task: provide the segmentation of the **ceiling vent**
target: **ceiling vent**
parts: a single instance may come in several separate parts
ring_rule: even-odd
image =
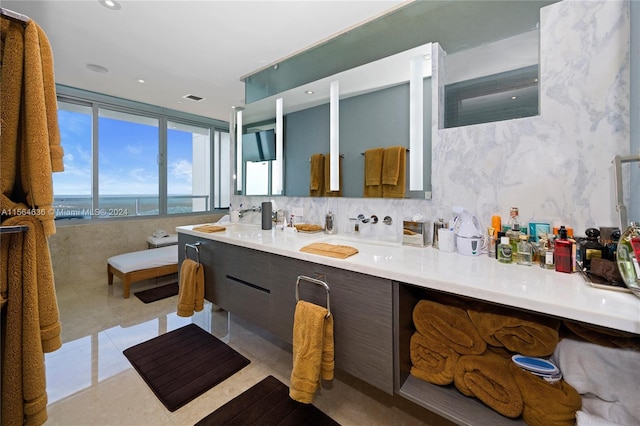
[[[191,94],[187,94],[189,95],[184,95],[183,98],[194,101],[198,102],[204,100],[204,98]]]

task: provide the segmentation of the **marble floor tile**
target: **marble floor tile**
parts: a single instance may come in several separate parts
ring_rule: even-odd
[[[63,347],[45,356],[49,405],[47,426],[70,426],[111,425],[121,426],[192,425],[267,376],[272,375],[288,385],[291,371],[291,347],[258,327],[206,303],[204,310],[189,318],[177,317],[176,312],[177,296],[145,305],[132,294],[136,291],[143,290],[144,286],[134,289],[129,299],[123,299],[121,290],[111,288],[106,285],[106,278],[99,278],[105,285],[78,286],[60,286],[58,298],[63,330]],[[250,364],[223,382],[174,412],[169,412],[153,393],[121,352],[127,348],[193,322],[211,333],[251,360]],[[451,425],[447,421],[400,397],[388,395],[351,376],[338,371],[335,380],[326,388],[319,391],[313,403],[343,425]]]

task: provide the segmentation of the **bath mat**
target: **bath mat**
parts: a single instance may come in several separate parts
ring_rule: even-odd
[[[124,350],[124,354],[156,395],[169,411],[174,411],[181,407],[237,372],[250,363],[250,361],[214,336],[194,324],[190,324]]]
[[[150,303],[170,297],[178,294],[179,290],[179,286],[177,282],[169,284],[134,293],[136,297],[146,304]]]
[[[320,426],[327,425],[340,425],[314,405],[297,402],[289,397],[289,388],[273,376],[269,376],[243,393],[200,420],[195,426],[214,426],[231,424],[236,425],[277,425],[281,426],[314,425]]]

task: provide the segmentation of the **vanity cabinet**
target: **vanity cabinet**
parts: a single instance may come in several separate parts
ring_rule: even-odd
[[[203,239],[197,237],[179,233],[178,242],[179,264],[181,264],[187,254],[191,260],[196,260],[196,253],[191,248],[185,249],[185,244],[194,244],[198,243],[199,260],[204,267],[205,291],[205,298],[224,309],[227,305],[225,278],[226,272],[225,255],[224,251],[227,246],[226,244],[207,239]]]
[[[259,251],[231,245],[224,245],[224,255],[226,260],[225,283],[226,304],[222,308],[256,324],[264,326],[269,323],[270,299],[270,255]]]
[[[391,281],[377,277],[277,255],[273,255],[271,262],[271,302],[269,323],[272,333],[291,343],[295,308],[295,291],[297,276],[302,275],[326,281],[330,289],[330,309],[334,319],[335,363],[337,368],[363,380],[390,394],[393,394],[393,338],[392,315],[392,288]],[[322,286],[306,281],[299,281],[299,298],[326,307],[326,291]]]

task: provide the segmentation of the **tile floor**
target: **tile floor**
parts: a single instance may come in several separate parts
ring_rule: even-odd
[[[111,288],[106,285],[106,274],[91,285],[57,285],[57,293],[63,330],[63,347],[46,356],[47,386],[49,401],[47,425],[125,425],[129,426],[192,425],[211,412],[267,376],[272,375],[288,385],[291,368],[291,347],[258,328],[222,311],[214,311],[212,304],[206,304],[204,310],[189,318],[183,318],[176,315],[177,296],[149,304],[142,303],[133,293],[156,284],[133,284],[131,299],[122,299],[122,288],[118,279]],[[249,365],[225,381],[174,412],[169,412],[147,386],[122,353],[124,349],[192,322],[212,333],[252,361]],[[338,371],[330,389],[321,389],[314,404],[343,425],[451,425],[448,421],[398,396],[392,397],[350,376]]]

